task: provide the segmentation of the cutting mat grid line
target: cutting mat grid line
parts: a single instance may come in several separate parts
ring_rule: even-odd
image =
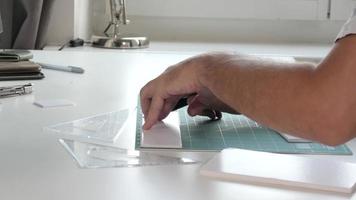
[[[281,136],[277,132],[259,125],[259,124],[242,115],[234,115],[223,113],[222,119],[218,121],[210,121],[205,117],[191,117],[187,114],[186,109],[181,109],[179,111],[181,138],[183,147],[182,150],[211,151],[219,151],[226,148],[237,148],[270,152],[281,153],[304,154],[321,154],[344,155],[352,155],[352,153],[346,145],[341,145],[336,147],[332,147],[317,143],[289,143]],[[136,148],[140,148],[140,144],[142,129],[142,117],[141,110],[138,109],[137,117],[136,140]]]

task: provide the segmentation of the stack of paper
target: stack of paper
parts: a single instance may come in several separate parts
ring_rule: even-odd
[[[3,50],[5,51],[0,51],[0,80],[22,80],[39,79],[44,78],[44,76],[41,72],[41,66],[31,61],[28,60],[32,58],[32,54],[30,51],[22,50]]]

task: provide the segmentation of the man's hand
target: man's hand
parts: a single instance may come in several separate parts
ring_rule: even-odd
[[[356,96],[355,89],[356,81],[355,77],[356,71],[356,35],[350,35],[338,41],[325,59],[317,65],[309,63],[294,63],[278,61],[245,55],[218,54],[206,54],[189,59],[171,67],[160,76],[146,85],[141,92],[141,102],[146,121],[144,126],[145,130],[151,128],[153,124],[167,116],[181,97],[189,97],[189,104],[188,111],[190,115],[204,115],[214,118],[219,117],[220,111],[234,113],[238,111],[259,123],[275,130],[292,134],[296,136],[320,142],[329,145],[338,145],[356,137]]]
[[[157,122],[164,119],[172,110],[180,99],[188,97],[188,112],[191,116],[200,115],[209,117],[212,119],[221,118],[221,112],[225,112],[236,113],[233,109],[220,100],[206,87],[201,83],[200,79],[207,67],[213,65],[217,67],[220,65],[219,61],[224,59],[228,54],[205,54],[188,59],[171,67],[170,67],[163,73],[160,76],[146,84],[141,90],[140,94],[142,111],[145,117],[144,129],[149,129]]]

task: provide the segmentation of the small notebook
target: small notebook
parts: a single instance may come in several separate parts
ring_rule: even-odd
[[[44,76],[41,72],[41,66],[36,63],[29,61],[21,61],[17,62],[0,62],[0,81],[3,80],[25,80],[40,79],[44,78]]]
[[[0,62],[0,74],[17,73],[24,73],[28,72],[31,73],[36,72],[40,72],[41,70],[41,66],[36,63],[29,61],[21,61],[19,62]]]
[[[266,185],[280,185],[297,187],[344,193],[351,193],[355,190],[356,176],[356,164],[322,158],[270,153],[246,150],[238,149],[225,149],[203,166],[200,170],[200,174],[211,177],[224,179],[232,181],[256,183]]]
[[[0,51],[0,62],[16,62],[29,60],[33,58],[33,54],[30,51],[26,50],[2,50],[4,51]]]

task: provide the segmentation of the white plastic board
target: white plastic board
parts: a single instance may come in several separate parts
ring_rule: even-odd
[[[238,149],[225,149],[202,167],[200,173],[206,176],[225,179],[233,181],[247,182],[290,186],[306,188],[343,193],[351,193],[354,191],[356,179],[356,166],[355,164],[333,160],[311,157],[303,157],[294,155],[278,154],[254,151]]]
[[[132,111],[128,109],[125,109],[117,111],[101,114],[89,117],[68,122],[58,124],[43,128],[45,131],[53,134],[57,137],[63,139],[72,140],[96,144],[109,145],[114,144],[118,138],[125,127],[130,114]]]
[[[312,141],[302,138],[301,138],[294,136],[284,133],[279,133],[287,142],[294,143],[311,143]]]
[[[169,116],[162,121],[156,124],[149,130],[144,130],[142,134],[141,135],[141,147],[150,148],[182,148],[182,145],[180,129],[180,123],[179,119],[178,112],[173,112],[169,114]]]

